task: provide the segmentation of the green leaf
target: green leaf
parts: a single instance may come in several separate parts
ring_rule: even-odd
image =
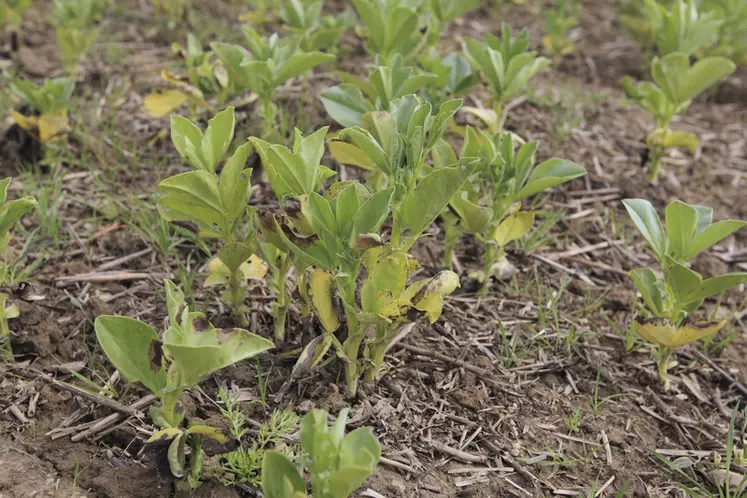
[[[707,298],[721,293],[725,291],[747,282],[747,273],[737,273],[735,272],[707,279],[701,282],[699,288],[686,297],[683,301],[687,303],[701,301]]]
[[[394,186],[390,188],[380,191],[375,194],[363,203],[354,218],[354,230],[353,237],[357,237],[357,235],[378,232],[381,225],[387,218],[389,214],[391,199],[394,193]]]
[[[215,171],[216,166],[222,159],[229,147],[234,135],[235,120],[234,107],[229,107],[217,114],[211,119],[201,141],[201,152],[203,160],[203,166],[210,171]]]
[[[653,206],[650,202],[644,199],[624,199],[623,203],[636,226],[647,241],[654,252],[658,260],[663,262],[666,251],[666,237],[660,219]]]
[[[743,227],[747,224],[747,222],[736,220],[724,220],[712,224],[701,230],[692,240],[684,256],[686,260],[692,258],[704,250],[722,240]]]
[[[352,232],[353,220],[360,207],[360,200],[357,189],[356,184],[351,184],[340,192],[337,197],[335,204],[335,217],[338,236],[339,235],[343,237],[349,236]]]
[[[455,195],[451,200],[451,206],[462,221],[466,229],[471,233],[482,236],[489,227],[494,213],[493,209],[471,202],[468,198],[468,192],[463,191]]]
[[[330,88],[321,93],[320,98],[325,109],[332,118],[343,127],[351,127],[360,125],[362,116],[366,113],[374,110],[373,107],[365,98],[359,89],[352,85],[348,84],[343,84]]]
[[[218,186],[214,174],[202,170],[180,174],[162,181],[159,185],[159,189],[164,195],[158,202],[158,210],[164,218],[170,221],[191,221],[197,224],[202,232],[209,236],[214,234],[216,230],[223,230],[227,228],[228,221],[221,202]]]
[[[4,249],[7,235],[16,223],[27,213],[34,209],[38,203],[34,198],[28,196],[8,202],[4,202],[0,207],[0,249]],[[5,189],[3,189],[3,197],[5,197]],[[9,178],[6,180],[9,182]]]
[[[319,65],[327,62],[331,62],[335,60],[335,56],[331,54],[327,54],[319,52],[311,52],[307,53],[298,53],[293,55],[281,64],[273,80],[276,87],[293,77],[298,76]]]
[[[461,159],[456,166],[437,169],[430,173],[417,184],[415,188],[403,201],[400,213],[404,222],[411,232],[413,239],[417,238],[439,215],[446,207],[454,195],[460,190],[479,162],[479,159]]]
[[[166,373],[163,365],[153,360],[153,345],[160,345],[157,333],[149,326],[135,319],[126,317],[102,315],[96,318],[94,326],[97,338],[102,348],[109,359],[126,380],[140,382],[155,394],[160,392],[166,387]]]
[[[580,177],[585,175],[586,171],[584,167],[576,163],[558,158],[553,158],[542,163],[533,170],[524,186],[517,194],[516,200],[520,200],[550,188]]]
[[[666,257],[666,264],[668,268],[667,277],[668,282],[674,294],[674,298],[679,302],[684,303],[690,302],[686,298],[698,290],[701,285],[702,279],[698,273],[675,261],[668,255]]]
[[[197,170],[209,170],[203,160],[201,152],[202,142],[202,134],[198,127],[186,118],[176,115],[171,115],[171,135],[172,141],[181,157]]]
[[[252,144],[248,142],[237,149],[233,155],[229,158],[220,175],[219,186],[220,200],[229,220],[234,221],[238,219],[242,216],[251,196],[251,169],[244,169],[247,160],[253,149]]]
[[[253,357],[275,346],[271,341],[241,329],[217,329],[210,326],[202,331],[194,329],[189,334],[182,334],[180,342],[169,342],[164,344],[164,348],[173,360],[175,369],[179,374],[179,378],[182,385],[196,385],[199,380],[212,373],[242,360]]]
[[[731,61],[723,57],[710,57],[700,60],[690,67],[688,56],[679,52],[675,52],[653,61],[651,70],[652,76],[657,85],[662,88],[671,101],[678,106],[691,100],[709,87],[714,85],[736,70],[736,65]]]
[[[264,452],[262,467],[262,491],[265,498],[306,498],[306,485],[303,479],[299,474],[295,466],[282,454],[278,452],[268,450]]]
[[[665,214],[667,237],[669,245],[669,251],[678,262],[683,260],[692,239],[695,234],[698,215],[694,207],[679,201],[673,201],[666,207]]]
[[[660,316],[663,312],[662,299],[661,293],[657,284],[657,279],[653,271],[647,268],[631,270],[628,274],[633,281],[637,289],[640,293],[644,301],[649,308],[656,316]]]
[[[221,248],[218,254],[218,258],[226,265],[231,273],[236,272],[242,264],[248,260],[254,251],[250,247],[238,242],[233,242],[228,244],[227,244]]]
[[[375,265],[369,274],[361,289],[361,308],[364,312],[392,316],[397,313],[391,313],[386,309],[392,306],[403,292],[409,276],[408,271],[408,259],[406,254],[401,252],[394,252],[384,258]]]

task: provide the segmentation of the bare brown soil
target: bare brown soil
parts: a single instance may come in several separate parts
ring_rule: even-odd
[[[390,353],[384,378],[351,401],[338,388],[341,372],[335,363],[302,379],[278,402],[274,397],[295,361],[268,355],[227,369],[204,382],[204,394],[214,397],[218,381],[232,382],[258,399],[258,364],[268,377],[268,408],[246,403],[246,413],[259,422],[280,405],[302,413],[316,406],[333,411],[351,405],[351,426],[374,426],[387,460],[365,486],[388,498],[551,496],[606,487],[600,496],[614,496],[628,482],[624,496],[680,497],[676,476],[656,457],[656,450],[670,450],[664,458],[688,457],[694,464],[693,478],[711,488],[712,452],[724,454],[731,410],[747,396],[737,388],[747,384],[744,292],[734,291],[705,305],[705,313],[718,313],[730,321],[720,340],[733,333],[735,340],[707,357],[695,346],[678,352],[671,393],[661,392],[647,346],[625,352],[624,335],[629,326],[634,293],[626,271],[652,262],[641,239],[636,237],[619,200],[628,197],[646,197],[660,208],[673,199],[713,206],[715,219],[746,218],[745,179],[747,172],[747,72],[742,68],[714,92],[697,100],[675,127],[698,133],[702,146],[694,156],[672,153],[659,186],[648,185],[642,164],[643,140],[652,123],[646,112],[625,103],[618,81],[624,75],[644,76],[638,48],[618,25],[614,0],[585,3],[579,32],[578,51],[538,77],[536,91],[511,106],[507,127],[542,144],[539,159],[560,156],[586,165],[588,176],[556,189],[544,200],[543,209],[565,211],[568,216],[552,228],[553,242],[529,254],[517,248],[509,256],[519,271],[510,282],[496,283],[488,298],[477,299],[467,273],[479,268],[480,249],[466,237],[456,251],[464,287],[447,301],[443,317],[434,326],[419,326]],[[164,268],[159,252],[121,217],[109,219],[95,210],[111,202],[124,214],[134,198],[149,202],[159,179],[186,170],[164,134],[169,121],[148,119],[140,109],[144,95],[160,85],[159,71],[168,64],[169,44],[186,38],[186,29],[168,30],[148,13],[143,2],[132,1],[105,19],[105,34],[85,65],[84,78],[75,93],[83,102],[72,116],[93,141],[70,141],[62,185],[60,248],[49,241],[32,248],[30,260],[45,260],[32,277],[36,290],[47,298],[38,305],[21,304],[21,318],[11,321],[17,363],[0,367],[0,497],[167,497],[169,487],[160,483],[144,442],[151,427],[148,418],[123,417],[107,430],[76,441],[71,439],[114,411],[58,387],[45,375],[76,384],[76,379],[55,366],[64,363],[98,382],[113,372],[96,343],[91,321],[101,313],[135,316],[160,329],[165,313],[162,278],[178,279],[177,258],[198,270],[208,259],[195,247],[185,243],[172,251]],[[36,79],[62,73],[44,8],[35,7],[25,16],[23,48],[8,62],[22,75]],[[499,9],[491,3],[454,24],[442,48],[456,50],[461,37],[498,32],[501,21],[528,28],[534,41],[542,38],[542,12],[519,6]],[[305,100],[302,114],[291,111],[289,119],[312,128],[330,123],[315,95],[336,80],[332,73],[316,73],[308,98],[292,85],[282,89],[282,105],[292,110]],[[0,137],[0,176],[17,176],[41,156],[37,145],[15,126]],[[194,13],[201,33],[223,40],[239,40],[236,5],[212,1]],[[697,260],[694,268],[708,276],[747,267],[745,255],[731,257],[747,246],[747,230]],[[108,262],[150,248],[154,249],[111,270],[144,273],[144,278],[90,284],[80,278]],[[441,264],[442,231],[436,226],[416,248],[425,275],[437,272]],[[259,285],[253,292],[252,331],[272,336],[269,292]],[[318,334],[318,325],[293,310],[287,351]],[[184,407],[188,417],[217,421],[217,409],[197,392],[185,396]],[[361,73],[368,59],[352,31],[342,41],[350,50],[339,68]],[[218,322],[228,320],[198,274],[193,288],[195,300]],[[209,477],[194,495],[204,497],[255,496],[252,490],[225,488]],[[254,106],[239,109],[239,137],[258,132]],[[120,381],[116,387],[126,405],[148,393]],[[254,204],[270,204],[267,187],[258,184]],[[471,106],[486,100],[476,91],[467,100]],[[32,216],[23,222],[30,230],[40,222]],[[578,417],[577,431],[568,428],[573,417]],[[50,176],[49,168],[41,168],[42,182]],[[571,119],[565,138],[558,133]]]

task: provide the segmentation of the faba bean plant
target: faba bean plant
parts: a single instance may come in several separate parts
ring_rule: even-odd
[[[10,341],[10,330],[8,326],[8,319],[19,317],[19,310],[15,305],[7,303],[10,296],[2,290],[8,282],[10,269],[8,262],[8,245],[14,225],[26,214],[35,208],[38,202],[32,197],[28,196],[10,201],[7,197],[7,192],[12,178],[6,178],[0,181],[0,357],[7,359],[13,359]]]
[[[43,84],[39,85],[27,80],[16,79],[10,82],[10,90],[37,113],[39,115],[25,116],[15,111],[11,112],[12,117],[19,126],[37,138],[44,144],[48,144],[52,142],[61,140],[70,130],[68,111],[70,99],[75,89],[75,80],[71,78],[46,79]]]
[[[238,45],[215,42],[211,45],[212,49],[221,60],[232,82],[239,87],[257,94],[263,119],[261,137],[266,140],[275,123],[276,117],[276,107],[273,100],[277,88],[291,78],[301,75],[322,64],[336,60],[334,55],[316,51],[304,52],[299,49],[300,40],[292,37],[280,39],[276,33],[265,39],[247,24],[243,29],[249,50]]]
[[[57,41],[63,63],[67,72],[72,75],[77,74],[81,60],[87,55],[100,33],[100,28],[94,27],[94,23],[98,21],[106,6],[106,0],[54,0],[54,17],[57,28]]]
[[[450,207],[455,215],[453,220],[445,219],[445,265],[451,269],[452,252],[462,230],[473,234],[484,247],[483,270],[477,277],[482,283],[480,294],[486,295],[492,277],[499,274],[504,261],[504,249],[510,243],[522,237],[532,229],[535,219],[534,211],[521,209],[521,201],[553,187],[587,174],[583,166],[555,157],[535,166],[535,153],[539,144],[535,142],[523,143],[517,148],[514,142],[514,135],[507,132],[492,134],[467,127],[465,138],[460,153],[461,157],[480,157],[479,165],[459,193],[451,198]],[[441,141],[434,150],[434,165],[437,171],[446,165],[453,164],[457,155],[448,143]]]
[[[631,218],[653,252],[661,267],[662,279],[650,268],[633,269],[629,273],[650,314],[650,318],[636,320],[635,329],[642,338],[658,347],[655,356],[658,367],[658,374],[666,391],[670,386],[668,375],[671,354],[679,347],[717,332],[725,325],[727,320],[698,322],[692,321],[692,316],[706,299],[747,282],[747,273],[730,273],[706,279],[687,266],[688,262],[703,251],[745,226],[747,222],[732,220],[712,222],[712,208],[675,201],[667,206],[665,212],[666,232],[651,202],[643,199],[625,199],[623,203]]]
[[[648,164],[651,183],[657,183],[663,155],[667,148],[685,147],[694,153],[698,146],[698,138],[694,134],[683,131],[674,131],[670,129],[670,123],[674,117],[685,112],[694,98],[708,88],[714,85],[735,71],[736,67],[732,61],[723,57],[709,57],[698,61],[691,65],[687,55],[680,52],[673,52],[661,58],[655,58],[651,67],[652,82],[640,82],[634,85],[629,77],[623,78],[622,84],[626,94],[630,99],[654,115],[656,127],[646,138],[646,144],[650,152]]]
[[[511,29],[507,24],[503,24],[500,38],[488,33],[484,42],[469,38],[463,41],[463,51],[473,68],[487,85],[492,95],[492,104],[491,109],[464,108],[465,111],[471,112],[487,124],[489,132],[494,133],[502,129],[505,119],[504,106],[509,100],[518,96],[525,90],[528,82],[533,76],[550,65],[550,59],[538,56],[535,52],[527,50],[529,45],[528,31],[522,30],[514,37]]]
[[[226,436],[217,428],[197,423],[184,424],[184,416],[179,407],[180,396],[188,388],[195,387],[206,376],[242,360],[250,358],[274,347],[272,342],[242,329],[215,329],[202,313],[191,312],[184,301],[184,293],[172,282],[166,279],[165,286],[168,315],[168,327],[160,337],[153,328],[142,322],[128,317],[101,315],[95,321],[96,336],[105,354],[126,380],[141,383],[159,399],[160,404],[149,409],[152,420],[160,429],[151,436],[148,442],[161,456],[165,455],[174,483],[175,496],[185,497],[198,485],[204,464],[203,437],[225,442]]]
[[[340,413],[337,419],[332,425],[328,426],[328,413],[323,410],[313,410],[304,416],[301,425],[300,436],[303,449],[308,456],[307,466],[310,477],[313,498],[346,498],[352,495],[375,470],[381,457],[380,445],[371,428],[361,426],[345,436],[345,428],[349,409],[345,408]],[[269,450],[264,457],[262,467],[262,490],[265,498],[304,498],[308,496],[306,483],[296,467],[288,458],[281,453]]]
[[[208,265],[209,276],[204,285],[224,285],[226,290],[221,297],[229,306],[241,324],[246,324],[245,305],[247,280],[263,278],[267,267],[254,255],[257,239],[253,229],[245,230],[244,226],[253,217],[253,210],[247,205],[251,194],[251,170],[244,168],[253,146],[248,142],[237,148],[225,162],[219,175],[216,168],[222,163],[234,136],[235,120],[234,107],[229,107],[211,119],[204,133],[192,122],[180,116],[171,116],[171,139],[180,155],[194,170],[165,179],[158,185],[162,196],[158,202],[158,209],[162,217],[169,221],[179,221],[195,223],[201,237],[219,239],[222,244],[217,256]]]
[[[314,232],[302,212],[308,209],[309,195],[321,190],[323,181],[335,174],[332,170],[320,164],[324,151],[324,143],[328,127],[325,127],[306,137],[296,128],[294,143],[292,150],[278,144],[271,144],[259,138],[251,137],[250,141],[255,147],[261,159],[274,193],[280,205],[284,207],[288,223],[300,237],[308,237]],[[307,275],[308,262],[300,258],[293,262],[291,258],[292,252],[282,238],[266,227],[267,213],[259,213],[259,227],[264,239],[259,241],[260,252],[270,268],[270,288],[277,296],[273,308],[276,341],[281,342],[285,339],[285,325],[288,306],[291,300],[290,290],[286,286],[287,274],[291,265],[295,263],[298,287],[304,302],[302,314],[307,316],[310,304],[307,292]]]

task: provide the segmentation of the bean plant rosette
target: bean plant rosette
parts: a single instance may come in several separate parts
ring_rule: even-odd
[[[687,263],[703,251],[745,226],[747,222],[732,220],[712,222],[712,208],[690,205],[676,200],[669,204],[665,212],[666,232],[651,202],[643,199],[627,199],[623,202],[634,223],[645,239],[661,266],[662,279],[650,268],[635,269],[628,272],[651,315],[650,319],[636,320],[635,329],[643,339],[657,346],[656,358],[659,376],[666,391],[670,385],[668,374],[671,353],[681,346],[718,332],[726,324],[726,320],[698,322],[693,321],[691,315],[698,310],[706,299],[747,282],[747,273],[729,273],[705,279],[698,273],[688,267]]]

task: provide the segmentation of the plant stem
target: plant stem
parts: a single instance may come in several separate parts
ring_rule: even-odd
[[[1,357],[12,362],[13,358],[10,336],[10,331],[5,310],[6,302],[8,295],[0,292],[0,357]]]
[[[181,390],[176,390],[165,393],[161,396],[161,400],[163,407],[163,414],[164,418],[169,425],[171,427],[175,428],[179,426],[180,421],[176,411],[177,405],[181,392]]]
[[[393,248],[399,248],[400,244],[401,234],[402,230],[400,217],[395,210],[393,214],[393,221],[391,233],[390,242]]]
[[[661,147],[653,147],[651,151],[652,156],[649,162],[649,178],[650,182],[654,185],[658,184],[658,177],[660,172],[661,162],[663,151]]]
[[[348,361],[345,370],[347,391],[351,397],[357,395],[357,387],[358,379],[360,374],[359,370],[358,357],[360,346],[364,335],[360,328],[356,313],[356,279],[360,265],[358,262],[354,267],[354,271],[343,277],[338,281],[338,288],[344,304],[348,331],[348,335],[343,345],[345,355]]]
[[[283,342],[285,339],[285,328],[288,305],[288,298],[286,290],[286,280],[290,265],[290,257],[286,254],[282,254],[278,259],[278,266],[275,278],[275,284],[277,296],[276,301],[273,306],[273,313],[275,325],[275,338],[277,342]]]
[[[388,343],[389,331],[386,324],[380,321],[377,325],[377,341],[372,344],[370,361],[371,363],[366,370],[364,380],[365,384],[373,384],[380,372],[387,349]]]
[[[261,110],[263,118],[261,130],[260,134],[262,139],[267,140],[275,123],[275,116],[274,107],[270,97],[261,98],[260,103]]]
[[[668,375],[668,365],[669,361],[672,351],[672,349],[664,347],[660,347],[659,354],[658,365],[658,375],[663,384],[664,391],[668,391],[670,388],[670,383]]]
[[[311,303],[308,288],[308,280],[306,268],[302,268],[297,265],[296,268],[296,279],[297,285],[302,302],[301,305],[301,314],[304,318],[309,316],[311,311]]]
[[[496,246],[489,242],[486,247],[486,251],[484,255],[483,281],[479,292],[479,296],[483,297],[487,296],[491,284],[492,274],[492,268],[496,260]]]
[[[232,312],[236,319],[239,326],[244,327],[248,326],[248,320],[244,313],[241,310],[244,299],[244,289],[240,286],[243,278],[243,273],[238,267],[231,275],[229,282],[229,291],[230,300],[229,300]]]
[[[459,240],[459,232],[457,226],[458,221],[445,218],[444,216],[444,257],[443,266],[449,270],[453,270],[453,259],[454,249]]]

